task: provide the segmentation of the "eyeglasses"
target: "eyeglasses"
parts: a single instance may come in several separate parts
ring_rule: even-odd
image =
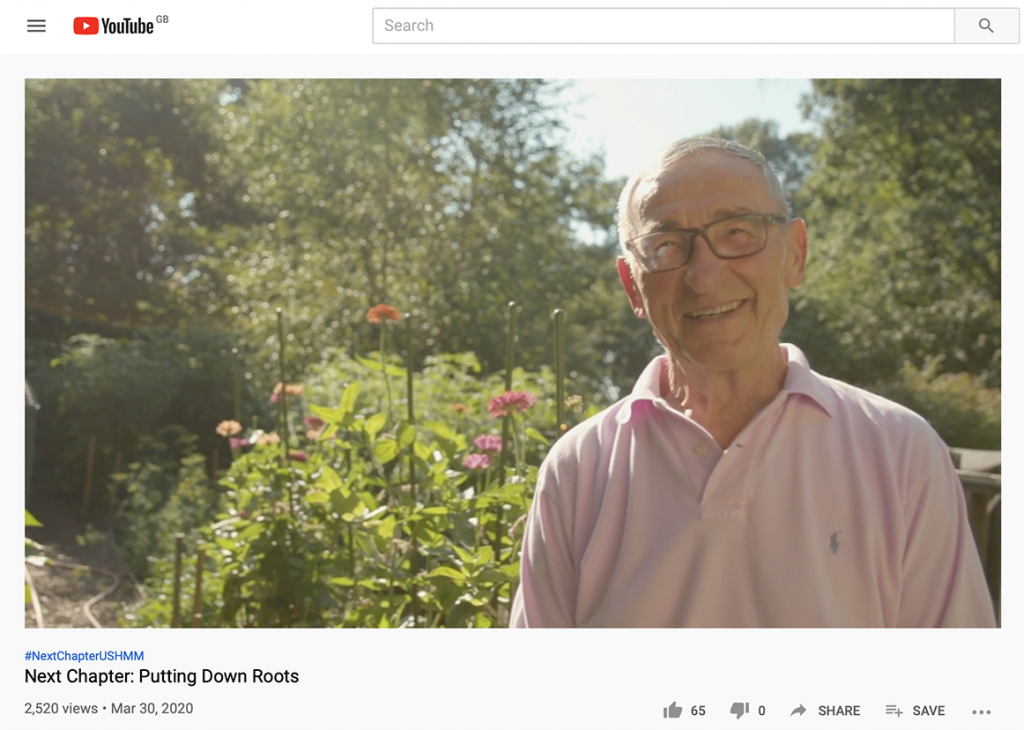
[[[748,214],[725,218],[697,228],[666,231],[648,234],[631,239],[627,242],[635,253],[640,265],[649,273],[659,273],[684,266],[691,260],[697,235],[702,237],[716,256],[722,259],[739,259],[757,254],[766,247],[769,227],[772,223],[786,223],[788,219],[777,214]]]

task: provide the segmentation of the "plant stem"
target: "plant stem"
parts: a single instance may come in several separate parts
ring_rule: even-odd
[[[184,534],[178,533],[175,537],[175,548],[173,590],[171,628],[180,628],[181,573],[182,571],[182,557],[184,550]]]
[[[412,358],[412,325],[411,316],[408,312],[405,316],[406,330],[406,374],[407,396],[407,410],[408,424],[412,427],[415,422]],[[414,526],[412,533],[410,563],[412,578],[411,582],[412,598],[413,628],[418,627],[419,610],[416,580],[419,568],[419,557],[416,531]],[[415,466],[415,435],[408,448],[408,460],[410,489],[414,510],[418,500]]]
[[[276,309],[279,346],[279,357],[281,392],[278,398],[278,432],[281,438],[282,449],[281,460],[282,466],[285,464],[289,447],[288,441],[287,416],[286,374],[285,351],[283,312],[281,308]]]
[[[407,416],[410,426],[415,424],[414,396],[412,341],[412,318],[410,314],[405,314],[406,332],[406,375],[407,397]],[[414,460],[415,450],[415,435],[408,448],[409,479],[414,505],[417,499],[417,485]]]
[[[281,447],[280,461],[282,468],[287,467],[289,448],[289,430],[287,422],[287,390],[283,312],[281,308],[276,309],[278,329],[281,392],[278,399],[279,411],[279,432]],[[285,485],[288,496],[289,515],[294,514],[294,508],[291,479],[286,478]]]
[[[522,442],[519,435],[519,428],[517,423],[513,423],[511,431],[514,446],[515,464],[515,471],[518,476],[522,474],[521,468],[524,457],[522,446]]]
[[[556,411],[557,415],[556,438],[560,437],[565,427],[565,405],[564,382],[564,313],[562,309],[555,309],[553,315],[555,326],[555,360],[556,382]]]
[[[349,575],[355,582],[355,559],[354,544],[353,527],[352,523],[346,523],[347,529],[347,540],[349,564],[348,563]]]
[[[515,323],[518,306],[515,301],[510,301],[508,307],[508,321],[505,376],[505,392],[512,391],[512,374],[514,363],[515,335]],[[499,488],[506,483],[506,455],[510,441],[511,415],[507,415],[503,418],[502,431],[502,448],[499,458]],[[495,509],[496,522],[495,527],[495,560],[500,565],[501,559],[503,504],[499,502]]]
[[[382,321],[381,325],[379,349],[380,360],[384,379],[387,402],[388,424],[393,424],[392,401],[389,378],[387,372],[386,345],[386,321]]]

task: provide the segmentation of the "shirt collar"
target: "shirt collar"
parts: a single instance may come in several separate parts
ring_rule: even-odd
[[[806,396],[824,410],[830,417],[834,417],[837,404],[835,395],[823,377],[812,371],[804,353],[793,344],[783,343],[779,346],[788,365],[786,380],[781,391],[783,395],[796,394]],[[660,385],[662,368],[668,364],[668,355],[660,355],[652,360],[646,367],[636,383],[632,392],[626,399],[625,407],[620,410],[616,417],[619,423],[626,423],[633,414],[634,409],[638,403],[664,401]]]

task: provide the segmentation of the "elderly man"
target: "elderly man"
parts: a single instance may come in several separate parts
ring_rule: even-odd
[[[808,244],[803,220],[790,219],[782,187],[762,156],[743,146],[714,139],[692,139],[671,146],[656,168],[630,179],[619,201],[619,230],[625,253],[617,265],[635,315],[649,320],[665,352],[647,366],[630,395],[563,436],[542,465],[523,544],[520,586],[511,611],[513,627],[994,627],[992,604],[967,520],[962,490],[944,443],[922,418],[895,403],[813,372],[799,348],[778,341],[788,314],[788,291],[803,279]]]

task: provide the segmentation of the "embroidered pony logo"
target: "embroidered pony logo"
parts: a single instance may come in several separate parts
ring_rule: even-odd
[[[830,549],[833,554],[838,554],[840,548],[840,544],[838,536],[842,531],[841,530],[832,533],[830,539]]]

